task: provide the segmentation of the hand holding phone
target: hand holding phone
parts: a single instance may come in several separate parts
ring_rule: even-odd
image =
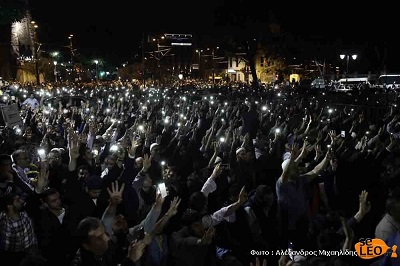
[[[130,243],[139,241],[144,239],[145,235],[144,227],[140,227],[140,228],[132,232],[131,232],[127,235],[127,239]]]

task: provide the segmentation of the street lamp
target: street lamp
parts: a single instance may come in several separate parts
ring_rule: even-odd
[[[201,67],[200,69],[201,65],[201,53],[204,51],[202,50],[196,49],[196,53],[197,53],[199,54],[198,65],[199,78],[201,78]]]
[[[94,60],[94,62],[96,65],[96,80],[98,80],[98,66],[99,60]]]
[[[71,34],[68,36],[69,42],[70,55],[70,59],[71,71],[72,79],[74,79],[74,55],[73,42],[72,40],[74,36],[75,35]]]
[[[54,72],[55,82],[57,82],[57,70],[56,65],[57,67],[57,61],[55,61],[53,62],[54,66]]]
[[[340,58],[342,61],[345,57],[346,59],[346,75],[348,75],[348,71],[349,63],[350,55],[348,54],[342,54],[341,53]],[[354,54],[350,56],[353,58],[351,59],[356,60],[358,56],[357,54]]]
[[[68,38],[69,40],[69,46],[70,50],[71,62],[73,62],[74,54],[72,39],[73,38],[73,34],[70,34]]]
[[[35,21],[31,21],[31,24],[33,28],[34,38],[33,44],[34,48],[34,52],[35,68],[36,82],[38,86],[40,83],[40,79],[38,65],[38,59],[39,47],[38,43],[37,30],[38,26]]]
[[[212,59],[212,81],[214,85],[215,83],[215,49],[217,49],[218,51],[219,47],[214,48],[213,46],[212,51],[212,55],[211,53]],[[206,49],[209,50],[209,48]]]

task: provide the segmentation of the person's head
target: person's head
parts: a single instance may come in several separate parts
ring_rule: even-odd
[[[125,158],[126,154],[126,149],[122,147],[124,146],[120,145],[118,146],[120,147],[116,152],[112,153],[116,156],[117,161],[123,162]]]
[[[30,162],[28,155],[26,151],[21,149],[18,149],[12,153],[12,157],[13,161],[16,165],[21,167],[22,168],[26,168],[29,166]]]
[[[183,224],[184,225],[189,227],[195,236],[200,238],[203,237],[203,236],[205,232],[205,228],[202,222],[203,214],[197,211],[191,209],[187,209],[183,214],[181,219]]]
[[[143,166],[143,157],[139,157],[135,159],[134,166],[136,169],[141,169]]]
[[[393,217],[396,221],[400,222],[400,188],[395,188],[387,199],[386,202],[386,207],[387,213]]]
[[[208,206],[207,202],[207,198],[204,194],[204,193],[200,191],[196,191],[198,192],[194,192],[189,198],[188,207],[189,208],[196,211],[200,213],[207,213]]]
[[[260,185],[256,188],[255,197],[256,201],[260,204],[266,207],[269,207],[273,205],[275,198],[273,191],[273,190],[270,186],[264,185]]]
[[[246,156],[246,152],[247,153],[245,148],[241,147],[236,150],[236,155],[237,161],[245,161]]]
[[[6,154],[1,154],[0,157],[0,182],[7,180],[11,181],[13,177],[12,161],[10,155]]]
[[[87,217],[81,221],[78,225],[76,232],[81,248],[82,248],[92,253],[96,256],[101,256],[108,250],[108,246],[110,238],[106,231],[105,227],[99,219],[94,217]]]
[[[100,176],[96,175],[91,175],[86,179],[85,183],[87,190],[88,193],[92,199],[97,199],[99,196],[102,190],[102,179]]]
[[[9,214],[15,214],[20,212],[24,209],[25,203],[25,201],[17,193],[13,192],[9,193],[1,196],[0,201],[1,202],[0,207],[1,207],[0,212],[4,211]]]
[[[30,95],[31,100],[32,99],[34,99],[34,94],[32,92]]]
[[[25,136],[23,137],[31,138],[32,136],[32,128],[28,126],[29,127],[26,127],[23,135]]]
[[[95,138],[97,139],[94,139],[92,147],[93,151],[94,150],[100,151],[102,146],[102,140],[99,138]]]
[[[80,154],[84,160],[86,160],[88,162],[93,160],[93,154],[91,150],[91,149],[88,148],[82,145],[81,147],[80,145]]]
[[[49,125],[45,126],[47,127],[47,133],[51,136],[52,136],[56,133],[55,132],[53,125]]]
[[[158,160],[160,156],[160,146],[156,143],[154,143],[150,145],[150,154],[154,160]]]
[[[61,201],[59,192],[54,188],[52,188],[45,190],[41,195],[41,199],[44,205],[51,210],[58,211],[62,209],[62,203]]]
[[[254,159],[254,155],[253,152],[250,151],[245,149],[244,147],[241,147],[236,150],[236,157],[238,162],[249,162]]]
[[[39,122],[38,122],[36,127],[39,129],[43,129],[44,125],[40,120]],[[38,119],[39,119],[39,118],[38,117]]]
[[[146,174],[146,178],[145,176],[142,186],[142,190],[146,192],[150,190],[151,189],[153,185],[153,181],[152,180],[148,174]]]
[[[124,151],[131,145],[131,141],[130,141],[129,137],[124,137],[120,142],[120,146],[121,146],[123,151]]]
[[[82,165],[78,167],[77,172],[79,180],[84,181],[88,178],[90,174],[89,169],[90,168],[86,165]]]
[[[178,176],[176,166],[172,166],[168,165],[164,170],[163,177],[165,181],[172,184],[173,183],[175,183],[179,181],[179,177]]]
[[[52,150],[48,153],[47,158],[48,163],[51,168],[60,166],[62,163],[62,158],[61,153],[57,150]]]
[[[116,164],[118,159],[116,155],[114,154],[109,154],[105,159],[104,164],[105,162],[105,166],[109,169],[112,169]]]

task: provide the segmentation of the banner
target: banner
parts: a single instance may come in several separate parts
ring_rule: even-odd
[[[17,125],[21,125],[22,123],[22,118],[21,118],[17,104],[14,104],[10,105],[6,105],[1,107],[1,109],[5,125],[9,127],[10,128],[12,128]]]

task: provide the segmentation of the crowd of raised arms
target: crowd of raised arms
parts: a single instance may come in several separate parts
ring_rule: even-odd
[[[168,266],[219,266],[358,265],[395,265],[397,258],[383,255],[366,261],[357,256],[355,245],[362,238],[380,238],[389,247],[400,244],[400,117],[396,94],[385,94],[369,91],[350,94],[325,91],[304,91],[292,87],[273,89],[264,87],[255,89],[244,84],[214,86],[192,82],[179,81],[175,84],[142,87],[135,83],[62,84],[38,87],[14,83],[2,88],[1,105],[17,105],[22,122],[11,124],[3,110],[4,125],[0,135],[0,265],[115,266],[119,265]]]

